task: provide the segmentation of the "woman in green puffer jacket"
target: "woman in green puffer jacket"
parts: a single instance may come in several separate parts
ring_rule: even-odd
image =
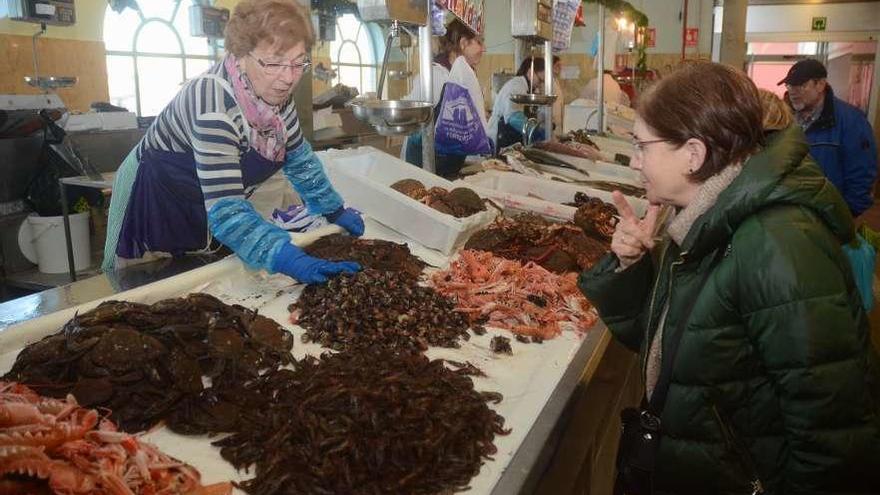
[[[844,200],[808,155],[809,146],[797,125],[764,137],[761,128],[761,107],[756,87],[743,73],[719,64],[692,63],[658,82],[641,97],[634,129],[636,151],[631,167],[640,170],[652,206],[643,220],[635,217],[619,193],[614,194],[621,216],[609,255],[580,277],[580,285],[616,338],[641,355],[648,399],[653,395],[662,366],[672,364],[666,400],[660,407],[661,433],[653,479],[654,493],[697,494],[753,494],[756,479],[767,494],[880,494],[880,417],[877,355],[869,341],[869,325],[841,245],[854,239],[853,221]],[[657,204],[677,209],[661,240],[654,237]],[[675,340],[679,342],[672,361],[663,362]]]

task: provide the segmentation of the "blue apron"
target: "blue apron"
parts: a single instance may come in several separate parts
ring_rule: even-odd
[[[189,252],[206,250],[210,246],[211,238],[207,225],[207,215],[203,195],[196,172],[194,154],[145,149],[142,154],[125,213],[115,251],[116,255],[130,259],[141,258],[148,251],[168,252],[173,256],[181,256]],[[283,166],[284,162],[274,162],[263,157],[252,148],[243,154],[240,161],[243,185],[246,193],[272,176]]]

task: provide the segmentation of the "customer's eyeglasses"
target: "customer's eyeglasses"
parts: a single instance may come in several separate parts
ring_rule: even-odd
[[[250,56],[262,67],[266,74],[271,75],[278,75],[287,69],[291,69],[296,73],[304,72],[306,70],[311,66],[312,62],[310,58],[306,56],[302,61],[289,64],[271,62],[267,62],[256,56],[251,53]]]
[[[663,142],[669,142],[669,139],[661,139],[642,141],[633,138],[632,143],[637,154],[642,155],[644,152],[644,148],[646,145],[658,143]]]

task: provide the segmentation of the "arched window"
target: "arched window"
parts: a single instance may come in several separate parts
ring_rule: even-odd
[[[331,63],[337,74],[333,82],[357,88],[361,94],[376,90],[379,67],[372,37],[368,27],[353,14],[347,13],[337,18],[335,40],[330,42],[330,53]]]
[[[110,99],[113,104],[125,107],[141,116],[153,116],[158,114],[177,92],[183,82],[207,70],[216,58],[216,51],[208,39],[190,36],[189,8],[195,4],[210,2],[197,0],[131,0],[139,9],[127,8],[119,14],[108,7],[105,14],[103,33],[107,58],[107,67]]]

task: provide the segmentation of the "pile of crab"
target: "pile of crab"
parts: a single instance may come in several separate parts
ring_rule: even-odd
[[[189,434],[230,431],[249,399],[242,392],[243,385],[263,372],[292,363],[293,336],[274,321],[242,306],[228,305],[207,294],[196,293],[185,297],[164,300],[151,305],[122,301],[109,301],[70,320],[61,331],[25,347],[3,379],[27,384],[42,394],[62,399],[71,394],[84,406],[109,410],[113,420],[125,431],[138,432],[164,421],[175,432]]]
[[[591,268],[609,249],[609,242],[588,236],[582,229],[572,223],[554,223],[540,216],[530,213],[524,213],[511,217],[500,217],[487,227],[475,233],[466,243],[465,248],[474,250],[487,251],[506,259],[516,260],[524,263],[533,262],[557,274],[582,271]]]

